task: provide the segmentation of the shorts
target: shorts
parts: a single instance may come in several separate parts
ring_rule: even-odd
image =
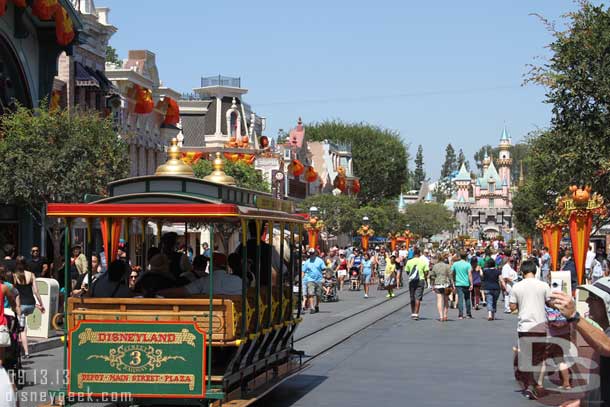
[[[422,279],[419,279],[412,281],[409,283],[409,287],[410,295],[412,301],[414,300],[421,301],[423,298],[424,289],[425,285],[425,281]]]
[[[339,278],[342,277],[347,277],[347,270],[343,269],[337,271],[337,275]]]
[[[306,290],[305,295],[308,296],[320,296],[321,294],[320,284],[316,282],[311,282],[311,281],[306,283]]]
[[[370,284],[371,279],[371,275],[370,273],[368,274],[363,274],[364,283],[366,284]]]
[[[27,316],[32,314],[36,308],[35,305],[23,304],[21,306],[21,311],[23,315]]]

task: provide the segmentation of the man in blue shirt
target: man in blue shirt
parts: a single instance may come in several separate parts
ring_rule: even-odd
[[[467,257],[467,252],[461,252],[460,254],[461,260],[452,264],[451,271],[453,271],[456,290],[458,295],[458,311],[460,320],[464,319],[464,301],[466,304],[466,310],[467,318],[472,318],[470,293],[473,289],[472,268],[469,262],[466,261]]]
[[[326,267],[324,261],[316,255],[316,250],[311,247],[308,251],[309,258],[303,263],[302,272],[302,280],[305,287],[305,293],[310,311],[311,314],[319,312],[319,301],[321,293],[321,285],[323,278],[323,273]],[[315,308],[314,305],[314,296],[315,298]]]
[[[542,255],[540,259],[540,267],[541,271],[540,275],[540,279],[548,283],[550,282],[551,261],[552,261],[549,251],[548,247],[544,247],[542,250]]]

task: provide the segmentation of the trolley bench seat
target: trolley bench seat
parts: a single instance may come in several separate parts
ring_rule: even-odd
[[[68,303],[69,312],[68,329],[73,329],[79,321],[115,321],[119,322],[128,321],[173,321],[196,322],[199,329],[207,333],[209,325],[209,298],[194,298],[185,299],[131,298],[69,298]],[[241,296],[223,296],[213,299],[212,328],[212,343],[216,346],[234,346],[238,344],[239,335],[236,318],[238,307],[241,307]]]

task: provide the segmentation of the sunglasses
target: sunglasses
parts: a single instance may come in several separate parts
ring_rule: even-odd
[[[130,279],[137,279],[138,276],[136,275],[130,275]]]

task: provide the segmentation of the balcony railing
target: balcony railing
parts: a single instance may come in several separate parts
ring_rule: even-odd
[[[230,77],[219,75],[216,76],[204,77],[201,78],[201,87],[205,87],[220,86],[240,88],[241,82],[241,78]]]

